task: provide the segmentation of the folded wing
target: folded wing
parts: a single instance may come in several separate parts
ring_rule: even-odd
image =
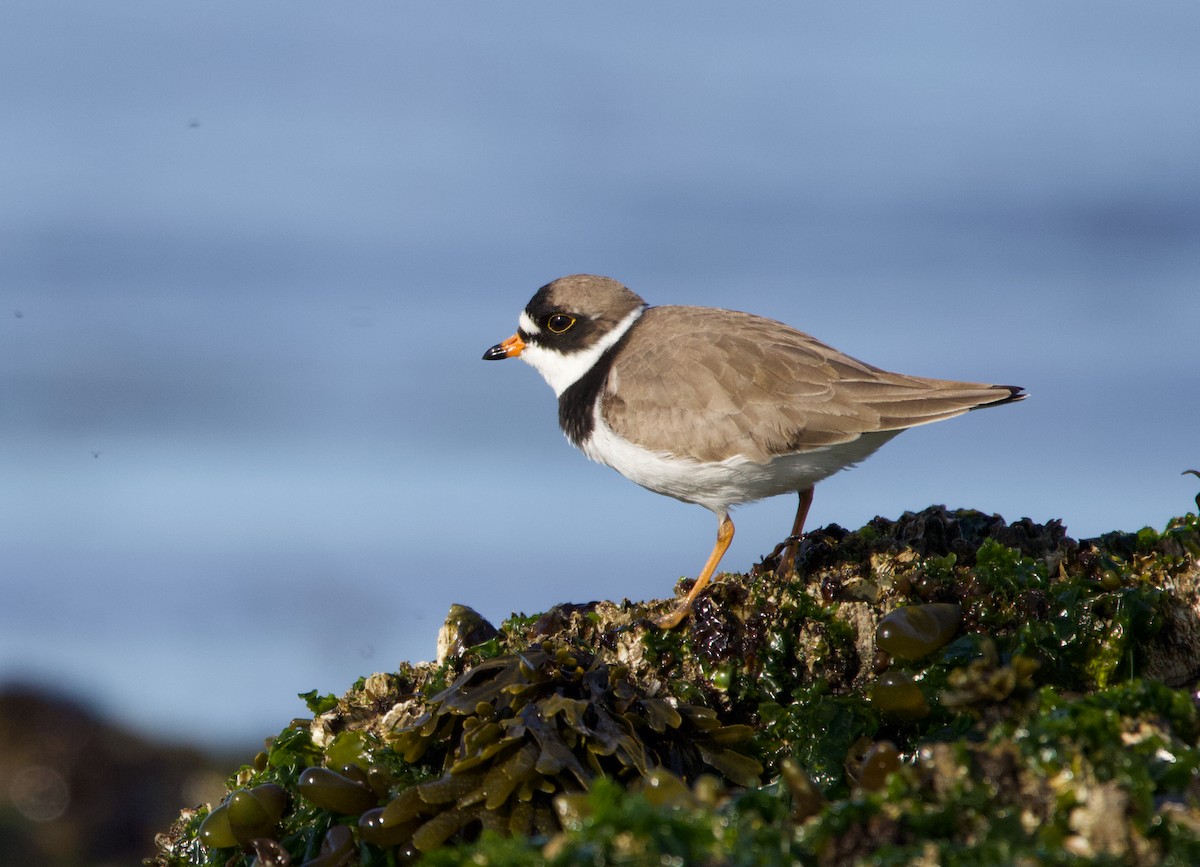
[[[678,430],[688,430],[689,456],[701,461],[718,461],[740,454],[762,463],[776,456],[848,442],[868,432],[900,430],[957,416],[977,408],[1019,400],[1026,395],[1017,387],[933,379],[895,374],[859,361],[781,323],[748,314],[711,308],[651,307],[630,334],[611,370],[602,400],[603,417],[615,433],[652,450],[680,455]],[[637,389],[614,390],[624,376],[639,383]]]

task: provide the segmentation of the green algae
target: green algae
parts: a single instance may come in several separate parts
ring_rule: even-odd
[[[848,792],[849,782],[845,774],[846,761],[854,745],[864,739],[871,739],[880,730],[880,716],[865,696],[855,695],[836,696],[829,693],[826,686],[819,683],[806,692],[797,691],[786,706],[772,701],[763,702],[757,710],[762,729],[757,741],[762,753],[770,757],[772,766],[780,766],[785,758],[790,758],[805,771],[814,784],[829,798]]]

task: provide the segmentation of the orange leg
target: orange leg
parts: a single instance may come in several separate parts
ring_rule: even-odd
[[[693,602],[708,584],[719,563],[726,552],[734,536],[734,526],[728,515],[724,515],[719,523],[716,542],[712,551],[702,571],[685,600],[670,612],[654,620],[655,624],[664,629],[674,628],[690,613]]]
[[[814,498],[814,487],[810,486],[799,493],[799,503],[791,534],[780,560],[777,574],[781,576],[788,574],[796,568],[794,562],[798,552],[801,537],[808,512]]]

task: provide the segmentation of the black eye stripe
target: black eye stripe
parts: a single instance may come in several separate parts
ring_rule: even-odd
[[[593,336],[595,322],[588,316],[543,303],[531,304],[522,312],[527,319],[525,330],[518,326],[518,333],[524,341],[557,348],[561,351],[568,343],[572,345],[585,345]]]

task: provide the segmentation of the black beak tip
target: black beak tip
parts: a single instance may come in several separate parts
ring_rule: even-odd
[[[482,356],[482,360],[502,360],[508,357],[507,349],[501,344],[497,344],[488,349]]]

